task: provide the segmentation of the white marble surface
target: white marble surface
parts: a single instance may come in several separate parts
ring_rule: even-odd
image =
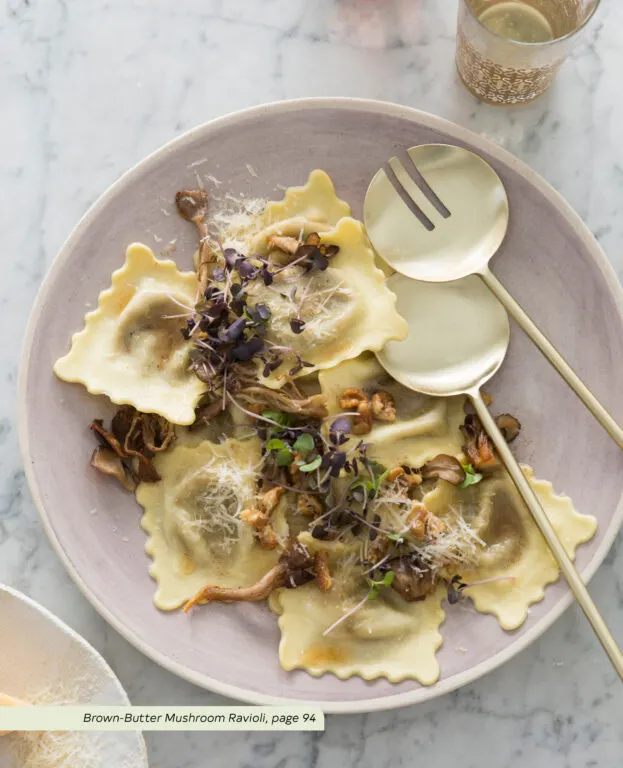
[[[35,597],[90,640],[112,664],[136,704],[213,703],[220,699],[175,678],[140,655],[97,615],[69,579],[45,537],[29,497],[17,449],[14,407],[17,363],[22,333],[41,278],[71,227],[103,190],[125,169],[179,132],[229,111],[267,101],[311,95],[367,96],[400,102],[448,117],[504,145],[543,175],[563,193],[596,234],[623,277],[623,218],[616,214],[623,191],[623,107],[621,97],[623,4],[605,1],[587,41],[568,61],[552,91],[532,105],[512,110],[479,105],[457,82],[453,64],[456,0],[152,0],[6,0],[0,13],[0,93],[3,107],[0,121],[2,270],[0,276],[0,579]],[[622,765],[621,690],[578,611],[571,608],[536,644],[501,669],[458,692],[419,707],[374,715],[330,718],[325,734],[147,734],[152,768],[201,768],[214,765],[238,768],[341,768],[415,765],[508,768],[607,768]],[[623,638],[623,547],[619,542],[591,586],[615,634]]]

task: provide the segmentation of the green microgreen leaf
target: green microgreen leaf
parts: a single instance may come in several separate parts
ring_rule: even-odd
[[[284,427],[291,426],[291,416],[290,414],[275,410],[265,410],[261,413],[264,418],[269,419]]]
[[[482,480],[483,476],[481,473],[476,472],[471,464],[463,465],[463,469],[465,473],[465,477],[464,481],[460,484],[459,488],[466,488],[472,485],[476,484]]]
[[[391,534],[386,534],[386,537],[390,540],[399,543],[403,543],[404,539],[402,535],[397,533],[393,533]]]
[[[368,600],[374,599],[378,596],[382,587],[391,587],[395,577],[395,571],[389,570],[383,576],[382,580],[376,581],[368,578],[368,582],[370,585],[370,592],[368,596]]]
[[[389,469],[383,471],[380,475],[376,476],[374,482],[373,487],[376,492],[378,492],[382,483],[384,482],[390,471]]]
[[[314,458],[307,464],[300,465],[300,470],[303,472],[311,472],[317,469],[320,465],[322,461],[322,457],[318,455]]]
[[[303,433],[298,437],[294,443],[293,448],[294,450],[299,452],[302,454],[306,454],[312,451],[315,447],[314,440],[311,434],[307,433]]]
[[[287,448],[286,444],[283,440],[276,438],[272,438],[266,442],[266,447],[265,445],[267,451],[272,451],[285,449]]]
[[[287,448],[283,449],[284,450],[279,450],[277,454],[276,459],[277,466],[281,467],[290,465],[293,460],[293,455],[291,451]]]

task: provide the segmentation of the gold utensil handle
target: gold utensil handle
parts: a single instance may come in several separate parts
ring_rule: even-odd
[[[485,430],[493,441],[497,451],[514,484],[524,501],[559,565],[580,606],[588,619],[619,676],[623,680],[623,657],[613,637],[598,610],[572,561],[565,550],[541,505],[483,400],[480,392],[478,390],[468,393]]]
[[[531,339],[618,445],[623,449],[623,430],[572,369],[552,344],[544,335],[488,268],[479,275],[513,318]]]

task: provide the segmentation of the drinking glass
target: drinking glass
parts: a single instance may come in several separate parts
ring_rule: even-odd
[[[456,62],[459,74],[466,87],[480,99],[493,104],[519,104],[531,101],[548,88],[565,58],[581,38],[581,34],[598,7],[600,0],[459,0]]]

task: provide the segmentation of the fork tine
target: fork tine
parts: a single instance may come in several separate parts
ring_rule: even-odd
[[[418,147],[413,147],[407,150],[406,155],[408,157],[412,171],[412,175],[415,174],[416,183],[432,204],[444,218],[449,218],[451,214],[450,211],[434,190],[420,171],[415,161],[415,157]]]
[[[397,157],[392,157],[389,161],[389,165],[400,185],[414,204],[431,223],[431,230],[434,226],[434,221],[439,218],[439,214],[435,208],[407,172],[402,163]]]

